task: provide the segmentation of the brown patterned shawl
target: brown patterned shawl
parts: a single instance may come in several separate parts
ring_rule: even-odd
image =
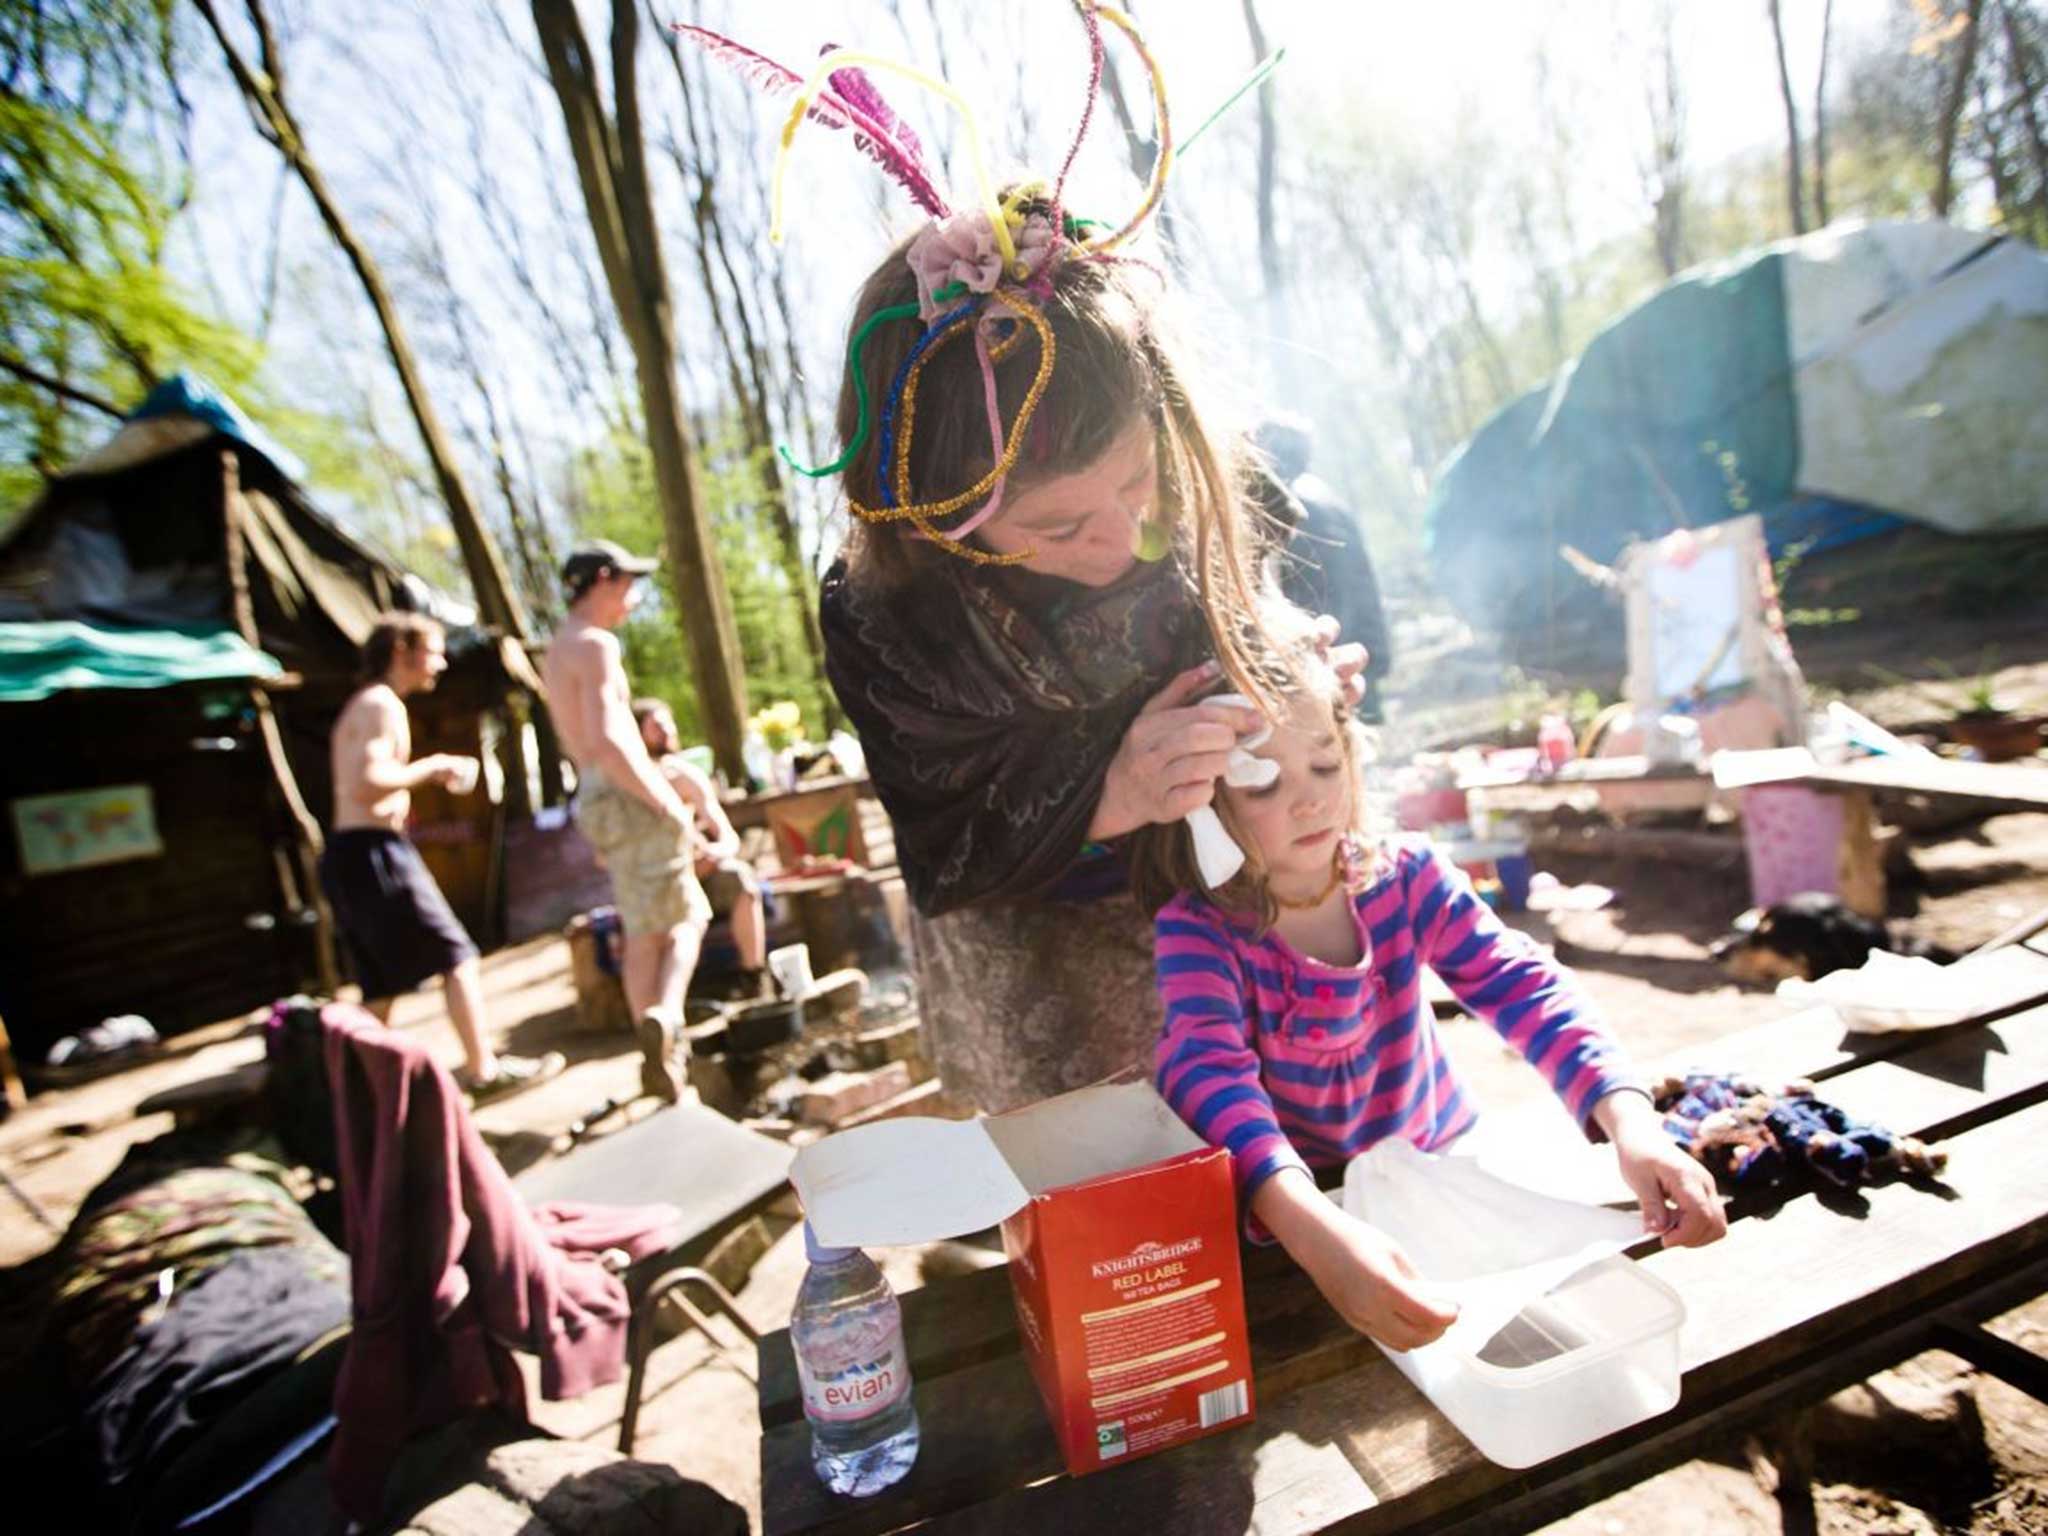
[[[820,597],[829,678],[862,740],[870,774],[895,826],[898,855],[914,902],[929,917],[967,906],[1044,896],[1080,857],[1111,759],[1143,704],[1177,673],[1211,653],[1209,634],[1180,557],[1135,568],[1108,588],[1094,589],[1013,569],[993,570],[950,561],[928,569],[913,587],[880,590],[850,578],[843,561],[826,574]]]

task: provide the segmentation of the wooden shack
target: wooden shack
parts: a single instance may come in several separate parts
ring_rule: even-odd
[[[358,647],[380,610],[428,611],[449,626],[450,669],[439,689],[412,702],[416,750],[488,754],[523,718],[523,697],[540,686],[517,644],[475,628],[467,610],[345,531],[315,507],[292,478],[292,462],[224,400],[182,377],[159,387],[110,441],[55,479],[0,539],[0,820],[0,1013],[28,1061],[57,1037],[112,1013],[137,1012],[171,1033],[257,1004],[307,982],[333,982],[335,949],[313,868],[332,809],[328,733],[357,680]],[[502,889],[502,776],[490,771],[485,792],[459,799],[434,789],[415,796],[418,841],[456,911],[483,943],[497,937]],[[115,837],[124,806],[133,838],[125,850],[78,846],[82,836]]]

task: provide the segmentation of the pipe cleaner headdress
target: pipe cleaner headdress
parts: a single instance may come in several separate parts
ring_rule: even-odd
[[[980,564],[1013,564],[1031,558],[1032,550],[999,557],[964,542],[997,511],[1054,370],[1056,339],[1042,308],[1065,261],[1126,259],[1115,254],[1156,211],[1176,155],[1163,75],[1130,16],[1098,0],[1074,0],[1091,46],[1089,91],[1080,121],[1055,181],[1029,183],[1000,198],[989,173],[980,127],[970,104],[946,82],[909,65],[861,50],[828,47],[806,77],[707,28],[679,23],[676,30],[768,92],[796,94],[783,128],[772,183],[771,240],[780,243],[784,226],[784,190],[790,145],[805,119],[846,131],[932,218],[905,253],[916,280],[917,301],[875,312],[851,339],[850,356],[858,401],[857,429],[837,460],[808,469],[780,450],[793,470],[813,479],[843,473],[875,433],[879,450],[873,501],[849,496],[850,511],[870,524],[906,521],[943,550]],[[1064,186],[1092,118],[1104,62],[1103,21],[1124,35],[1146,68],[1154,111],[1157,152],[1145,194],[1131,217],[1118,229],[1065,213]],[[990,438],[991,470],[957,493],[919,501],[910,476],[919,381],[928,357],[970,336],[980,368]],[[924,162],[920,140],[874,87],[868,69],[898,74],[943,99],[960,114],[975,182],[974,202],[956,210],[947,204]],[[922,327],[876,414],[858,363],[876,328],[904,320]],[[993,366],[1030,337],[1039,346],[1035,374],[1006,431]],[[1197,135],[1278,64],[1277,52],[1204,121]],[[1155,561],[1168,550],[1163,532],[1148,523],[1138,553]]]

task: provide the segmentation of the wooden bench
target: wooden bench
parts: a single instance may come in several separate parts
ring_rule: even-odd
[[[1522,1473],[1489,1464],[1365,1339],[1344,1325],[1279,1249],[1245,1251],[1246,1290],[1259,1410],[1248,1426],[1083,1479],[1067,1478],[1018,1347],[1007,1279],[1001,1267],[908,1293],[902,1304],[924,1440],[918,1464],[901,1484],[869,1500],[835,1499],[815,1479],[786,1331],[761,1342],[763,1531],[858,1536],[913,1526],[933,1532],[1101,1532],[1512,1531],[1533,1528],[1689,1458],[1725,1432],[1815,1400],[1938,1343],[2039,1392],[2043,1363],[1981,1332],[1979,1321],[2048,1291],[2048,1004],[2048,953],[2009,951],[1996,961],[2031,1003],[1979,1022],[1913,1035],[1850,1036],[1822,1009],[1735,1035],[1655,1070],[1705,1065],[1823,1081],[1823,1095],[1852,1113],[1943,1143],[1951,1159],[1940,1189],[1895,1184],[1852,1195],[1798,1195],[1760,1214],[1738,1205],[1728,1239],[1706,1250],[1636,1253],[1685,1298],[1683,1400],[1671,1413]],[[1565,1143],[1577,1133],[1552,1109],[1547,1122]]]

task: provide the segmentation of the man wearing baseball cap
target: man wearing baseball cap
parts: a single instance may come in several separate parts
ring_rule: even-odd
[[[567,558],[562,569],[565,601],[571,608],[600,580],[621,575],[638,578],[651,574],[658,569],[658,560],[630,555],[624,548],[611,540],[593,539],[578,545]]]
[[[578,770],[576,821],[608,869],[625,938],[622,979],[643,1052],[642,1081],[645,1091],[672,1103],[680,1098],[688,1049],[682,1031],[684,997],[712,911],[694,872],[695,814],[650,756],[635,718],[616,631],[641,600],[640,579],[657,569],[657,561],[634,556],[608,539],[579,544],[561,568],[567,618],[548,646],[543,675],[558,736]]]

